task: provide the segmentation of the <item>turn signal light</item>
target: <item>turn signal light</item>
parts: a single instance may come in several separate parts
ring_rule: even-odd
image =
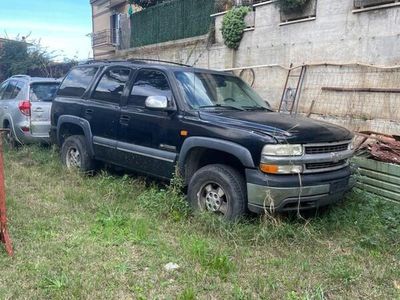
[[[303,172],[303,167],[300,165],[273,165],[262,163],[260,165],[260,169],[263,173],[272,174],[298,174]]]
[[[260,170],[265,173],[274,174],[278,174],[279,170],[279,167],[276,165],[260,164]]]

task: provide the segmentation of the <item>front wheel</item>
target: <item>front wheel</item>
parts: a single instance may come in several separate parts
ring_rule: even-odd
[[[230,166],[219,164],[215,164],[206,166],[200,169],[194,174],[189,183],[188,192],[188,200],[193,209],[203,211],[208,211],[220,215],[230,220],[234,220],[244,215],[246,211],[247,200],[245,180],[240,172]]]
[[[64,165],[70,170],[75,169],[79,170],[83,172],[90,172],[95,170],[95,161],[91,158],[87,149],[87,144],[84,136],[80,135],[75,135],[67,138],[62,145],[61,150],[61,158]]]

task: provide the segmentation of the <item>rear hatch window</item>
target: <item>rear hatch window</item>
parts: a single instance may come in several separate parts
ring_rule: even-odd
[[[30,101],[35,102],[40,101],[47,102],[51,102],[54,98],[56,93],[59,86],[59,83],[55,83],[51,82],[52,83],[33,83],[31,84],[30,93]]]

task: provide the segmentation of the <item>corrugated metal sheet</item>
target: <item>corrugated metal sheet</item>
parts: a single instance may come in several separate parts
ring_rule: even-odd
[[[400,165],[391,164],[377,161],[370,159],[357,157],[353,161],[360,167],[359,172],[357,187],[366,191],[373,193],[389,200],[394,201],[400,203]]]

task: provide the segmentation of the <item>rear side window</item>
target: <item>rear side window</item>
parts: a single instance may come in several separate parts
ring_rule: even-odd
[[[5,82],[1,84],[0,89],[0,100],[4,98],[1,96],[3,96],[8,84],[8,82]]]
[[[13,93],[16,85],[16,82],[14,81],[10,81],[3,94],[2,99],[6,100],[10,100],[15,99],[11,97],[13,97]]]
[[[93,94],[93,99],[95,99],[115,103],[119,103],[124,90],[125,86],[129,79],[130,73],[130,69],[124,68],[113,68],[106,71],[102,76]]]
[[[82,97],[85,92],[89,86],[98,69],[99,68],[93,67],[82,67],[80,68],[76,68],[70,71],[70,72],[66,77],[62,83],[59,90],[57,95],[69,97]]]
[[[24,83],[22,82],[16,82],[15,85],[13,92],[11,96],[11,99],[16,99],[17,97],[20,93],[24,85]]]
[[[38,101],[42,101],[49,102],[53,100],[57,91],[59,84],[60,83],[32,83],[30,89],[30,101],[34,102]]]

